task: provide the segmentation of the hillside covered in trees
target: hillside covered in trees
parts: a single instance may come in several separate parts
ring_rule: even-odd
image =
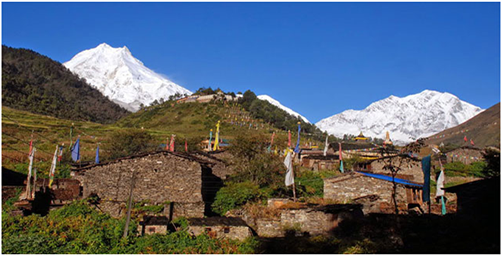
[[[122,108],[110,100],[71,72],[61,64],[47,57],[28,49],[17,49],[2,45],[2,91],[3,105],[13,108],[51,116],[59,118],[104,123],[111,123],[126,115],[128,111]]]

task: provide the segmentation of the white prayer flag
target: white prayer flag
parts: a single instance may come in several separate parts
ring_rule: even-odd
[[[323,155],[326,156],[327,155],[328,145],[329,147],[328,140],[328,136],[329,136],[328,134],[326,138],[325,145]]]
[[[49,188],[51,188],[55,174],[55,171],[58,157],[57,155],[58,151],[58,147],[56,144],[56,149],[54,154],[53,159],[49,173],[50,179],[49,184]]]
[[[288,151],[288,153],[284,161],[284,165],[286,166],[287,170],[285,180],[285,185],[288,186],[294,184],[293,170],[292,161],[292,156],[291,151]]]
[[[443,191],[445,179],[443,170],[441,170],[440,174],[437,181],[436,193],[436,197],[439,197],[444,196],[444,189]]]
[[[27,198],[31,198],[31,188],[30,186],[32,174],[32,169],[34,156],[36,149],[37,148],[33,147],[30,152],[29,157],[29,162],[27,182],[26,193]]]

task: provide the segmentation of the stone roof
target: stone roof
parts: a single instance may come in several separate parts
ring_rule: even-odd
[[[202,165],[208,166],[212,166],[216,163],[207,161],[198,157],[193,154],[166,151],[165,149],[161,151],[157,151],[145,153],[142,153],[125,157],[120,158],[106,162],[96,164],[92,163],[87,163],[81,166],[77,164],[72,165],[72,171],[80,171],[92,168],[98,166],[103,166],[111,164],[120,162],[126,160],[146,157],[152,155],[162,154],[167,155],[171,154],[172,155],[200,163]]]
[[[189,225],[192,226],[247,226],[246,222],[240,218],[234,217],[209,217],[207,218],[192,218],[188,219]]]
[[[359,177],[363,177],[379,179],[385,181],[391,182],[392,177],[383,174],[375,173],[353,172],[349,172],[338,176],[329,178],[325,178],[324,181],[331,181],[332,183],[336,183],[351,179],[353,179]],[[420,184],[410,181],[397,178],[396,177],[395,181],[397,184],[405,186],[409,186],[420,187],[424,185]],[[370,175],[365,175],[365,174],[369,174]]]
[[[140,225],[146,225],[144,226],[153,225],[168,225],[169,223],[169,219],[165,216],[144,216],[142,222],[140,222]]]

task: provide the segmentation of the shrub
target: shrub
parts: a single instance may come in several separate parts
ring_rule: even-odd
[[[118,158],[143,152],[149,151],[155,149],[149,145],[153,142],[153,137],[144,130],[136,129],[126,129],[113,132],[110,138],[110,143],[106,145],[106,149],[109,151],[112,158]]]
[[[239,207],[245,204],[246,202],[258,199],[261,197],[259,186],[248,181],[244,182],[238,183],[229,183],[224,187],[219,190],[216,195],[215,200],[212,206],[213,211],[223,216],[227,211]]]

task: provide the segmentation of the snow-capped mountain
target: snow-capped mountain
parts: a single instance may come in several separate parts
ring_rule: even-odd
[[[127,47],[117,48],[113,48],[104,42],[95,48],[83,51],[74,56],[71,60],[63,64],[66,67],[81,78],[85,78],[87,82],[113,101],[127,109],[134,112],[139,110],[140,104],[146,105],[150,105],[153,101],[163,99],[167,100],[171,95],[178,93],[183,94],[191,94],[190,91],[165,78],[146,67],[142,62],[133,57],[131,53]]]
[[[283,105],[278,101],[267,95],[260,95],[256,97],[258,98],[258,99],[267,101],[273,105],[274,105],[282,109],[288,113],[294,116],[300,117],[304,122],[309,123],[310,123],[306,118],[298,113],[287,107]]]
[[[324,119],[315,124],[320,129],[338,137],[343,137],[344,134],[348,134],[357,135],[361,132],[368,137],[385,139],[386,130],[390,132],[390,138],[397,144],[403,145],[421,137],[425,137],[439,132],[451,127],[456,126],[483,111],[483,109],[463,101],[449,93],[445,93],[429,90],[423,92],[401,98],[395,96],[391,96],[385,99],[373,103],[363,110],[358,111],[354,110],[348,110]]]

